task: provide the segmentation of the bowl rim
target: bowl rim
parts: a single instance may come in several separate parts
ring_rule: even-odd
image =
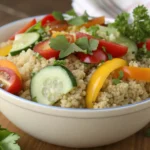
[[[129,115],[127,114],[138,112],[136,111],[141,111],[150,107],[150,98],[148,98],[145,100],[131,104],[126,105],[122,106],[113,107],[109,108],[95,109],[75,108],[65,108],[54,106],[50,106],[34,102],[12,94],[7,92],[2,89],[0,89],[0,96],[4,101],[25,109],[32,111],[50,115],[67,117],[85,118],[95,118],[99,117],[103,118],[116,116]],[[0,31],[4,29],[5,28],[12,28],[10,27],[14,25],[22,22],[26,22],[31,19],[35,18],[37,19],[41,19],[41,18],[46,15],[42,15],[38,16],[35,16],[29,17],[15,21],[12,22],[7,24],[0,27]],[[110,22],[114,20],[111,18],[106,18],[106,22]],[[119,114],[118,112],[119,110]]]

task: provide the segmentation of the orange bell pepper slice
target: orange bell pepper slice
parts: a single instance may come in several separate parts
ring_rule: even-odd
[[[124,76],[126,76],[123,78],[127,78],[134,79],[139,81],[143,81],[150,82],[150,68],[146,68],[134,67],[130,66],[126,66],[120,69],[124,72]]]
[[[8,68],[14,71],[21,80],[21,75],[18,69],[15,64],[7,60],[0,60],[0,67],[7,68]]]
[[[98,25],[97,24],[101,25],[105,23],[105,17],[103,16],[101,17],[95,18],[82,25],[83,28],[83,26],[87,28],[88,28],[94,25]]]

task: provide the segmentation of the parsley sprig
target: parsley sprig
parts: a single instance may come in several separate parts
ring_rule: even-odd
[[[89,39],[86,37],[79,38],[75,43],[69,43],[67,39],[64,35],[59,35],[56,37],[51,39],[50,42],[50,47],[56,50],[60,51],[59,58],[63,58],[75,52],[80,52],[88,54],[92,54],[92,51],[96,50],[98,46],[98,40],[94,39],[87,40]]]
[[[145,5],[141,5],[137,7],[133,10],[133,21],[130,20],[130,14],[125,12],[124,12],[117,17],[114,23],[113,23],[110,25],[116,28],[120,31],[120,33],[126,36],[137,43],[140,42],[144,41],[149,37],[150,33],[150,17],[148,13],[148,11],[146,7],[143,6]]]

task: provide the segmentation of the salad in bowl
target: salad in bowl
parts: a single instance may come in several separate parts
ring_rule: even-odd
[[[33,19],[28,23],[26,24],[6,41],[0,44],[0,84],[1,88],[11,93],[32,101],[42,104],[68,108],[106,108],[127,105],[142,101],[150,97],[150,67],[150,41],[149,37],[150,31],[149,23],[150,17],[147,12],[147,9],[143,6],[139,6],[133,10],[133,20],[129,22],[129,13],[123,13],[118,16],[114,22],[106,23],[104,16],[96,18],[91,17],[85,12],[82,16],[78,16],[73,10],[69,11],[64,14],[57,12],[44,16],[40,21]]]

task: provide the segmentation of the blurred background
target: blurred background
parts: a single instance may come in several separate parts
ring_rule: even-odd
[[[103,15],[107,17],[110,17],[115,18],[117,14],[122,13],[120,12],[125,11],[132,12],[133,8],[138,5],[140,4],[144,4],[147,8],[150,8],[150,0],[123,0],[0,0],[0,26],[15,20],[28,17],[28,16],[32,16],[46,14],[50,13],[55,10],[58,11],[64,12],[72,8],[73,5],[73,7],[78,14],[82,14],[85,10],[92,16],[99,16]]]
[[[64,12],[70,9],[71,9],[71,0],[0,0],[0,26],[1,26],[12,21],[16,20],[30,16],[32,16],[46,14],[50,13],[55,10]]]

